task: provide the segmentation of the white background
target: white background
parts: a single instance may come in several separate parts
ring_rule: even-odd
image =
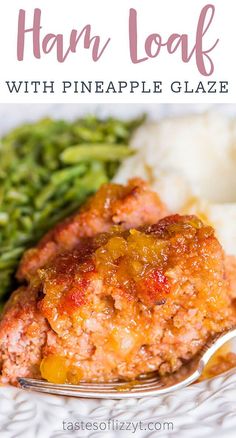
[[[88,0],[84,1],[76,0],[11,0],[0,4],[0,54],[1,58],[0,81],[0,102],[108,102],[168,102],[206,102],[236,102],[236,67],[235,54],[236,28],[235,24],[236,4],[235,0],[211,0],[216,8],[215,18],[203,43],[209,48],[218,37],[221,41],[211,54],[216,70],[210,78],[204,77],[198,72],[193,58],[187,65],[181,62],[179,52],[171,56],[163,49],[158,57],[136,65],[131,63],[129,55],[128,24],[129,8],[136,8],[138,13],[140,55],[143,54],[144,39],[151,33],[160,33],[165,40],[172,33],[190,33],[189,45],[194,47],[196,28],[201,8],[207,4],[207,0],[163,0]],[[54,51],[38,60],[32,56],[32,38],[29,33],[26,37],[25,61],[17,61],[16,52],[18,11],[21,7],[26,10],[26,26],[31,27],[34,8],[42,8],[42,37],[47,33],[64,33],[66,45],[68,43],[70,32],[73,28],[80,30],[89,22],[92,26],[92,32],[103,36],[103,41],[111,36],[111,41],[100,60],[96,63],[92,62],[90,50],[83,50],[79,44],[77,52],[70,55],[63,64],[57,63]],[[108,81],[127,80],[163,81],[163,94],[72,94],[62,94],[60,85],[62,80],[76,81],[97,80]],[[183,81],[188,80],[194,86],[201,80],[229,81],[230,94],[172,94],[169,89],[169,83],[175,80]],[[4,84],[5,80],[42,81],[56,81],[54,94],[9,94]]]
[[[101,104],[97,103],[85,104],[50,104],[0,104],[0,137],[10,130],[24,123],[37,121],[41,118],[48,117],[55,119],[75,120],[76,118],[83,117],[89,114],[94,114],[100,118],[115,117],[126,120],[141,116],[145,113],[149,120],[157,121],[165,117],[178,116],[197,113],[212,112],[218,112],[233,118],[236,116],[236,104],[147,104],[143,103],[137,104]]]

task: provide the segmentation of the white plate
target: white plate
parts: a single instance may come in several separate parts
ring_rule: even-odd
[[[83,437],[98,438],[129,437],[142,438],[167,437],[196,438],[213,437],[230,438],[235,436],[236,424],[236,372],[232,370],[222,375],[207,381],[196,384],[175,393],[155,398],[119,400],[86,400],[52,396],[28,392],[11,387],[0,387],[0,438],[14,438],[19,437],[30,438]],[[131,117],[145,111],[153,118],[169,114],[192,111],[201,111],[207,109],[207,106],[146,105],[138,106],[123,105],[108,106],[44,105],[0,105],[0,130],[1,134],[15,125],[27,120],[33,120],[46,115],[71,118],[89,112],[94,112],[103,116],[112,114],[116,116]],[[217,109],[236,114],[236,105],[228,105]],[[83,430],[66,430],[73,424],[74,428],[83,422]],[[138,429],[134,434],[134,427]]]
[[[42,438],[71,437],[110,438],[117,437],[122,438],[133,437],[138,438],[173,437],[190,438],[219,437],[223,438],[235,436],[236,424],[236,376],[233,370],[219,377],[200,383],[171,394],[154,398],[120,400],[87,400],[28,393],[22,390],[9,387],[0,387],[0,436],[4,438],[22,437],[27,438],[37,437]],[[63,420],[64,427],[70,427],[70,423],[83,422],[90,428],[90,423],[95,424],[94,429],[108,427],[108,420],[113,421],[114,426],[127,427],[132,422],[135,426],[142,421],[142,428],[153,428],[156,422],[157,431],[143,430],[138,429],[134,434],[131,430],[112,431],[96,430],[86,430],[74,432],[63,430]],[[167,430],[167,422],[173,425],[173,430]]]

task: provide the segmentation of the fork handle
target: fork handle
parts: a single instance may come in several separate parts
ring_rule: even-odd
[[[236,327],[232,327],[230,330],[226,330],[222,332],[219,333],[213,337],[209,339],[203,347],[200,353],[200,364],[204,367],[209,361],[211,357],[215,354],[215,352],[227,342],[236,337]]]

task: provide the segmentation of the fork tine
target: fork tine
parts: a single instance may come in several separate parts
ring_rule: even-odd
[[[135,380],[131,381],[119,381],[99,383],[95,382],[81,382],[77,385],[67,384],[63,384],[63,387],[71,390],[72,388],[79,389],[87,389],[89,388],[94,389],[98,389],[102,387],[107,389],[111,388],[115,388],[127,386],[131,387],[133,386],[137,387],[141,385],[146,386],[155,383],[155,384],[160,381],[160,376],[159,378],[158,374],[153,375],[149,376],[144,376],[140,377]],[[49,387],[53,385],[53,386],[57,386],[61,387],[61,384],[54,384],[43,380],[27,378],[19,378],[19,383],[25,383],[35,385],[37,386],[46,385]]]
[[[124,382],[114,382],[114,384],[106,385],[100,384],[92,385],[94,384],[85,383],[77,385],[65,384],[55,384],[47,382],[40,380],[29,379],[19,378],[19,382],[22,386],[27,387],[55,389],[61,390],[62,389],[75,392],[78,391],[95,391],[106,392],[112,390],[116,391],[120,391],[131,390],[134,388],[137,390],[146,388],[148,389],[154,387],[160,386],[162,381],[158,378],[154,379],[151,381],[144,381],[139,383],[138,381]]]
[[[122,387],[105,388],[101,386],[100,388],[90,388],[79,385],[63,385],[57,384],[57,385],[42,381],[36,381],[32,379],[26,379],[22,378],[18,379],[20,385],[26,389],[31,390],[58,395],[69,396],[84,398],[104,398],[121,399],[131,397],[136,398],[140,398],[144,396],[157,396],[183,387],[195,381],[201,374],[199,369],[185,379],[175,384],[163,384],[160,378],[150,384],[146,383],[145,388],[142,384],[137,387],[134,385],[123,390]]]
[[[23,378],[20,383],[26,389],[32,389],[35,391],[68,396],[91,398],[116,398],[120,399],[128,397],[140,397],[144,395],[148,395],[148,393],[153,394],[154,391],[157,391],[157,386],[151,389],[150,387],[146,388],[140,387],[135,389],[134,393],[132,389],[133,388],[125,390],[118,390],[115,388],[107,390],[105,388],[95,389],[97,390],[91,389],[81,389],[69,388],[71,389],[64,388],[64,385],[55,385],[57,386],[51,385],[50,386],[44,385],[34,385],[30,383],[22,382]]]
[[[195,376],[191,376],[183,381],[176,383],[178,384],[167,386],[154,385],[151,387],[142,387],[136,388],[134,387],[127,390],[117,390],[117,388],[106,390],[96,390],[84,390],[86,389],[79,390],[72,388],[68,389],[64,388],[64,385],[53,385],[53,384],[49,386],[45,385],[38,386],[31,383],[27,382],[27,379],[19,379],[21,386],[28,390],[33,390],[39,392],[47,393],[56,395],[69,396],[81,398],[92,398],[115,399],[134,398],[138,398],[150,396],[156,396],[164,394],[178,389],[188,385],[194,381],[199,377],[200,373],[198,372]]]

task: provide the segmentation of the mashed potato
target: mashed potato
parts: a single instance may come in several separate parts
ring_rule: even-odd
[[[132,141],[132,147],[137,150],[137,154],[124,162],[115,178],[117,182],[126,182],[128,178],[138,175],[148,180],[166,203],[171,212],[196,213],[213,225],[223,246],[227,253],[236,255],[236,122],[221,114],[207,113],[208,114],[194,115],[165,119],[157,123],[147,123],[137,130]]]

